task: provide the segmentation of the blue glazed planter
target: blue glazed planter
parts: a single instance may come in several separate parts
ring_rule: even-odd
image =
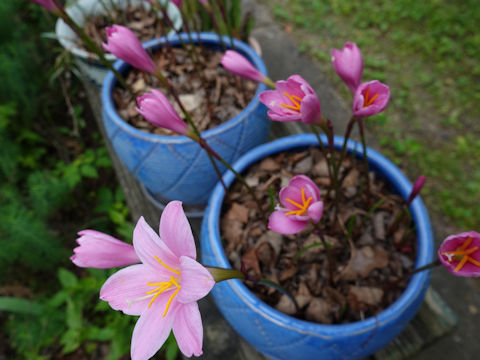
[[[325,325],[296,319],[280,312],[261,301],[239,280],[224,281],[215,286],[212,293],[217,305],[224,316],[234,329],[260,352],[272,359],[360,359],[373,353],[386,345],[400,332],[417,312],[422,302],[430,280],[430,272],[424,271],[413,276],[403,294],[389,307],[374,317],[358,322],[339,325]],[[202,225],[201,238],[202,261],[205,265],[232,268],[223,249],[219,227],[219,222],[224,193],[222,186],[217,185],[210,198]],[[301,149],[318,143],[314,135],[301,134],[280,139],[253,149],[234,164],[234,168],[240,172],[265,157],[286,150]],[[427,212],[421,200],[416,198],[410,208],[416,227],[418,242],[416,268],[430,263],[433,258],[433,236]],[[411,190],[411,184],[396,166],[374,150],[368,148],[367,153],[371,169],[390,183],[392,191],[399,193],[402,197],[407,198]],[[355,153],[357,157],[361,158],[361,145],[350,140],[347,151]],[[230,186],[234,179],[232,172],[227,172],[224,177],[225,185]],[[343,143],[343,138],[335,138],[335,145],[338,150]]]
[[[164,136],[144,132],[129,125],[119,116],[115,107],[112,94],[117,82],[111,71],[104,80],[102,91],[102,116],[107,135],[116,153],[126,167],[152,195],[168,200],[181,200],[187,205],[205,205],[212,190],[218,179],[207,154],[192,140],[184,136]],[[267,88],[264,84],[259,84],[254,98],[240,114],[215,128],[202,132],[204,138],[213,149],[229,163],[233,163],[244,153],[267,140],[271,121],[266,116],[266,108],[259,100],[259,94]],[[242,42],[235,40],[235,49],[247,57],[256,68],[266,75],[266,69],[264,63],[251,48]],[[200,37],[203,45],[216,50],[221,50],[217,34],[201,33]],[[166,39],[160,38],[144,43],[144,47],[153,51],[165,45]],[[132,68],[126,63],[118,59],[114,66],[123,75]],[[182,46],[178,36],[168,36],[171,46]],[[180,34],[183,41],[189,43],[188,35]],[[219,164],[222,173],[226,169]],[[225,38],[224,43],[230,43]]]

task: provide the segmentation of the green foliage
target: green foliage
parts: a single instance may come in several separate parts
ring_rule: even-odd
[[[101,343],[107,343],[109,350],[106,360],[116,360],[129,352],[132,332],[136,317],[126,315],[121,312],[111,310],[106,302],[99,301],[98,296],[100,289],[110,272],[102,270],[89,270],[89,276],[78,278],[75,274],[61,267],[58,271],[58,279],[61,286],[60,290],[52,296],[41,298],[34,302],[22,299],[8,298],[0,298],[0,311],[10,312],[6,327],[11,338],[11,342],[19,357],[31,359],[45,359],[50,348],[60,347],[59,351],[63,354],[69,354],[83,347],[89,353],[93,353]],[[179,348],[171,335],[162,348],[167,360],[173,360],[177,358]]]

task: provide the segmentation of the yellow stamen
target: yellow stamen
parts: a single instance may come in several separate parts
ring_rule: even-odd
[[[478,250],[478,247],[476,247],[463,251],[456,250],[458,251],[456,251],[442,252],[443,255],[447,254],[452,255],[469,255],[473,253],[477,250]]]
[[[285,200],[289,202],[300,209],[297,210],[293,210],[286,213],[285,215],[303,215],[307,210],[310,203],[313,198],[311,197],[310,196],[307,200],[305,197],[304,188],[301,188],[302,200],[302,204],[300,204],[296,202],[289,198],[285,198],[287,199]]]
[[[289,105],[281,103],[280,105],[293,110],[300,112],[300,108],[301,108],[300,104],[302,100],[301,98],[295,95],[291,95],[285,92],[283,94],[289,98],[294,105]]]
[[[374,95],[370,100],[369,97],[369,90],[368,87],[364,98],[364,107],[367,107],[371,105],[379,95],[379,94]]]
[[[469,258],[468,256],[464,256],[460,262],[459,263],[454,270],[456,272],[457,272],[462,269],[464,265],[465,265]]]
[[[161,260],[156,256],[154,256],[157,261],[166,268],[171,271],[175,273],[180,276],[181,275],[180,272],[168,266]]]
[[[470,245],[473,240],[473,238],[469,237],[462,245],[459,249],[460,250],[464,250]]]
[[[167,303],[165,311],[162,317],[165,317],[166,314],[173,299],[177,294],[179,291],[181,287],[179,286],[170,297]]]
[[[480,267],[480,262],[470,257],[468,257],[468,261],[473,264]]]

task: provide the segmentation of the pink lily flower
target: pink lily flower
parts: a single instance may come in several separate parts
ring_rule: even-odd
[[[311,179],[304,175],[297,175],[290,180],[289,185],[281,189],[279,194],[280,202],[283,207],[279,207],[270,215],[269,219],[268,228],[276,232],[283,234],[295,234],[301,231],[308,225],[309,221],[313,221],[315,224],[319,222],[323,214],[323,203],[320,199],[320,192],[317,186]]]
[[[183,7],[182,6],[182,0],[169,0],[179,8]]]
[[[447,270],[454,275],[466,277],[480,277],[480,234],[474,231],[470,231],[454,235],[448,236],[441,245],[438,251],[438,258]]]
[[[234,74],[240,77],[252,80],[258,82],[264,82],[265,76],[248,61],[244,56],[237,52],[233,50],[227,50],[221,59],[221,63],[225,69]]]
[[[278,121],[301,121],[307,124],[321,123],[322,119],[320,104],[318,97],[312,87],[299,75],[292,75],[285,81],[276,81],[276,90],[269,90],[265,91],[260,94],[260,101],[266,105],[269,109],[268,114],[271,120]]]
[[[209,271],[196,261],[196,250],[192,231],[179,201],[172,201],[164,208],[159,227],[160,238],[143,218],[139,219],[133,234],[133,246],[142,263],[124,268],[107,279],[100,292],[100,298],[108,303],[113,309],[122,311],[126,314],[140,316],[133,332],[131,348],[131,356],[133,360],[149,359],[160,349],[172,329],[180,349],[186,357],[202,355],[203,329],[197,301],[207,295],[215,283]]]
[[[390,96],[390,88],[376,80],[360,84],[354,94],[353,105],[353,114],[357,117],[365,117],[374,115],[380,113],[387,107]]]
[[[111,27],[106,27],[107,39],[107,44],[103,43],[102,45],[105,50],[111,53],[120,59],[128,63],[134,67],[143,71],[153,74],[156,72],[156,65],[143,47],[141,43],[131,30],[123,26],[118,25],[114,25]]]
[[[47,10],[53,12],[54,12],[57,10],[57,6],[53,0],[30,0],[30,1],[39,5],[43,7]]]
[[[135,109],[148,121],[156,126],[165,128],[179,134],[186,134],[188,131],[188,126],[179,116],[169,101],[164,94],[152,88],[151,93],[147,93],[142,96],[137,98],[138,108]]]
[[[76,240],[79,246],[74,249],[74,254],[69,258],[74,264],[80,267],[86,267],[103,269],[112,268],[130,265],[141,262],[139,258],[136,254],[133,246],[104,233],[93,230],[82,230],[77,234],[81,236]]]
[[[347,85],[354,94],[361,81],[363,70],[363,59],[360,50],[355,43],[347,42],[342,50],[333,49],[331,50],[333,66],[337,73]]]

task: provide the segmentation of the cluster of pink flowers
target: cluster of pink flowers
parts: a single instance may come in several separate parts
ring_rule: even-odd
[[[166,206],[160,221],[159,236],[149,227],[143,218],[138,221],[133,236],[133,246],[94,230],[79,231],[78,245],[71,260],[80,267],[107,268],[126,266],[108,279],[101,289],[100,298],[108,302],[113,309],[120,310],[126,314],[140,316],[133,333],[131,351],[132,358],[136,360],[148,359],[158,351],[172,330],[183,354],[189,356],[202,354],[203,327],[197,301],[211,290],[215,282],[209,270],[196,261],[196,251],[193,236],[180,202],[172,201]],[[269,85],[272,89],[261,93],[260,100],[269,108],[268,115],[273,121],[298,121],[313,125],[325,125],[318,96],[310,85],[298,74],[275,83],[258,71],[250,62],[237,52],[228,50],[222,59],[222,65],[231,72],[239,76]],[[305,175],[296,175],[279,193],[280,204],[269,217],[268,228],[282,234],[296,234],[305,229],[309,223],[318,224],[322,218],[324,205],[317,185]],[[342,50],[332,49],[332,58],[334,69],[353,93],[353,117],[362,118],[378,114],[387,107],[390,96],[389,87],[376,80],[362,83],[363,63],[362,55],[356,44],[347,42]],[[439,260],[453,275],[466,276],[480,276],[480,234],[472,231],[447,237],[438,251]],[[138,69],[155,75],[160,71],[135,35],[126,27],[115,25],[106,29],[108,39],[103,48]],[[182,120],[164,94],[156,90],[137,98],[138,112],[154,125],[166,128],[178,134],[189,135],[189,126]],[[54,12],[56,8],[54,0],[31,0]],[[416,182],[408,203],[417,195],[425,180],[423,176]],[[176,0],[175,4],[181,8],[182,0]]]

